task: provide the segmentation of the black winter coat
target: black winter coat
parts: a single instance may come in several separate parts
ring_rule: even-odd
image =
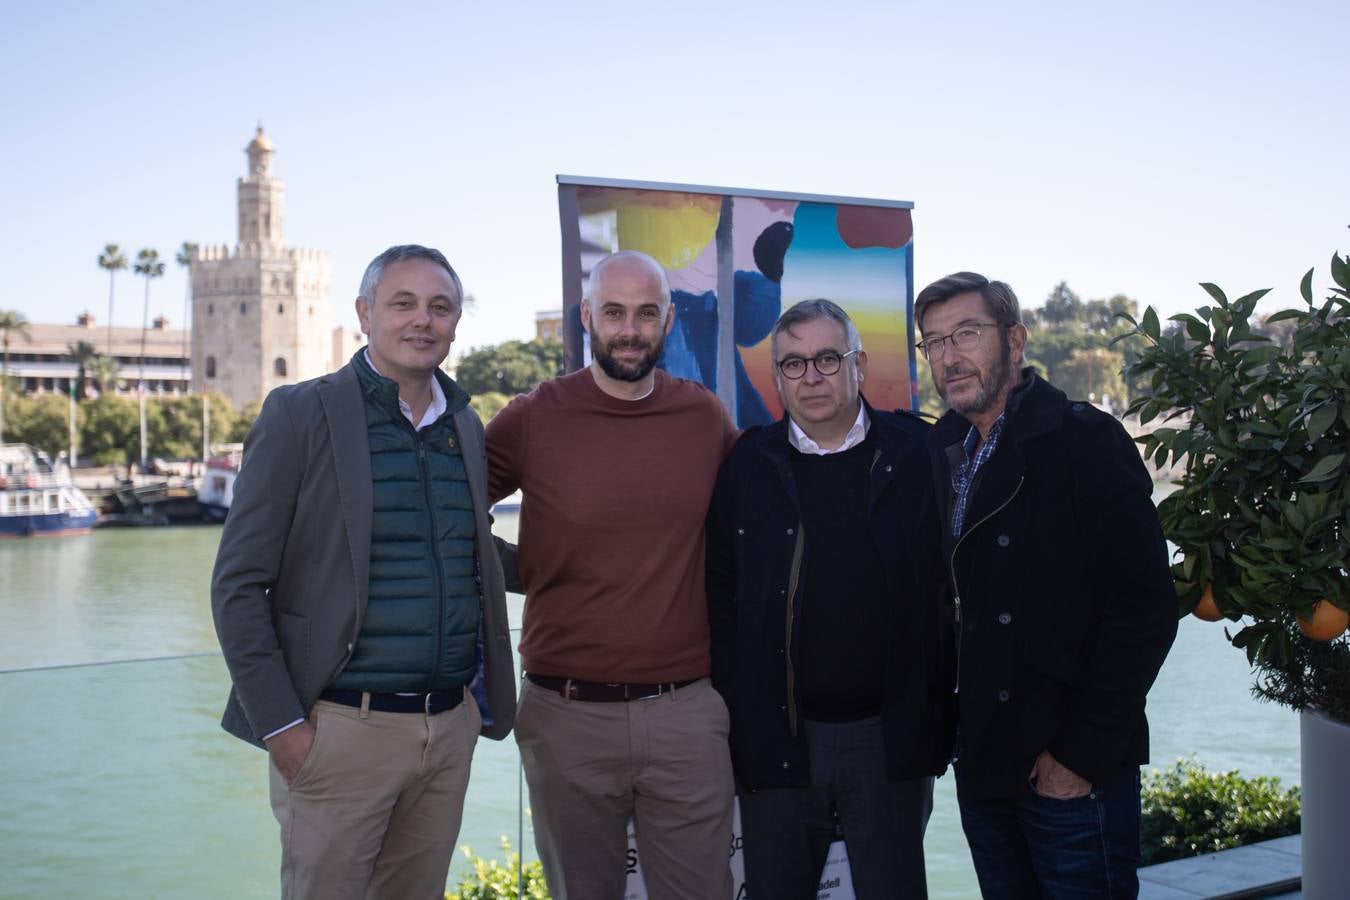
[[[789,454],[787,418],[746,431],[721,467],[710,511],[707,538],[707,584],[712,641],[712,679],[731,711],[731,753],[739,782],[748,789],[810,786],[806,743],[799,716],[800,696],[794,680],[799,657],[805,541]],[[951,659],[942,655],[949,644],[939,634],[945,586],[938,517],[924,435],[931,427],[911,414],[876,412],[868,408],[876,449],[872,466],[869,529],[885,571],[885,626],[891,643],[883,678],[883,726],[889,776],[898,781],[942,773],[951,750]]]
[[[1012,797],[1023,789],[1036,758],[1043,749],[1080,776],[1098,785],[1126,766],[1147,763],[1149,741],[1144,700],[1176,635],[1177,603],[1149,477],[1134,443],[1116,419],[1086,403],[1069,401],[1063,393],[1027,370],[1032,383],[1018,391],[996,450],[982,468],[965,515],[965,529],[958,542],[947,536],[956,617],[959,729],[958,768],[966,788],[976,797]],[[927,435],[944,523],[952,501],[951,467],[971,424],[951,411]]]

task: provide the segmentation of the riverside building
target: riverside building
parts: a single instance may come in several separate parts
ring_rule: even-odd
[[[79,366],[73,351],[81,343],[89,344],[97,353],[114,358],[119,366],[119,382],[115,392],[134,394],[143,367],[147,393],[162,395],[187,393],[191,371],[186,351],[186,333],[181,329],[170,329],[167,318],[157,317],[142,337],[142,329],[135,327],[113,327],[110,332],[87,312],[80,315],[74,325],[28,323],[25,332],[12,333],[5,374],[19,383],[25,394],[68,393],[79,376]],[[93,384],[94,378],[86,372],[86,387]]]

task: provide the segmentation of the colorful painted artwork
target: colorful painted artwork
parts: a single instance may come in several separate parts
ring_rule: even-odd
[[[676,319],[659,365],[672,374],[702,382],[718,395],[741,427],[769,423],[783,414],[774,383],[769,335],[780,313],[800,300],[825,297],[845,308],[857,326],[870,361],[864,395],[878,409],[917,408],[912,330],[912,204],[902,202],[589,179],[558,176],[563,243],[564,319],[567,368],[573,370],[589,362],[588,344],[580,326],[579,305],[591,266],[606,254],[627,248],[646,252],[667,267]]]

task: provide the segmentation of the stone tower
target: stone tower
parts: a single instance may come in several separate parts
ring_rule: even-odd
[[[275,387],[320,376],[330,370],[331,343],[329,305],[330,279],[327,252],[283,247],[284,185],[272,173],[273,146],[260,127],[247,148],[248,172],[238,180],[238,244],[201,247],[194,253],[190,267],[193,295],[192,348],[192,389],[217,391],[228,397],[238,409],[260,400]]]

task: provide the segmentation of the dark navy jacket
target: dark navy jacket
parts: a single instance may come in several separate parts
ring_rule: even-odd
[[[1029,382],[1011,409],[995,452],[983,466],[967,505],[962,536],[949,544],[956,620],[960,744],[957,765],[965,789],[977,797],[1014,797],[1024,788],[1035,759],[1043,749],[1084,779],[1100,785],[1124,767],[1146,763],[1149,743],[1144,700],[1175,637],[1177,603],[1149,476],[1133,441],[1113,417],[1087,403],[1075,402],[1028,370]],[[944,522],[949,521],[952,464],[971,423],[951,411],[932,428],[928,440]]]
[[[730,710],[732,758],[739,782],[749,789],[810,786],[807,748],[799,716],[800,698],[796,683],[806,542],[789,455],[787,417],[746,431],[721,467],[709,515],[707,583],[712,641],[712,678]],[[940,774],[945,768],[951,745],[950,719],[951,669],[939,631],[945,585],[940,544],[940,528],[924,436],[930,427],[912,414],[879,412],[867,408],[876,449],[871,469],[869,530],[885,572],[884,604],[888,650],[883,680],[883,727],[890,778],[898,780]]]

